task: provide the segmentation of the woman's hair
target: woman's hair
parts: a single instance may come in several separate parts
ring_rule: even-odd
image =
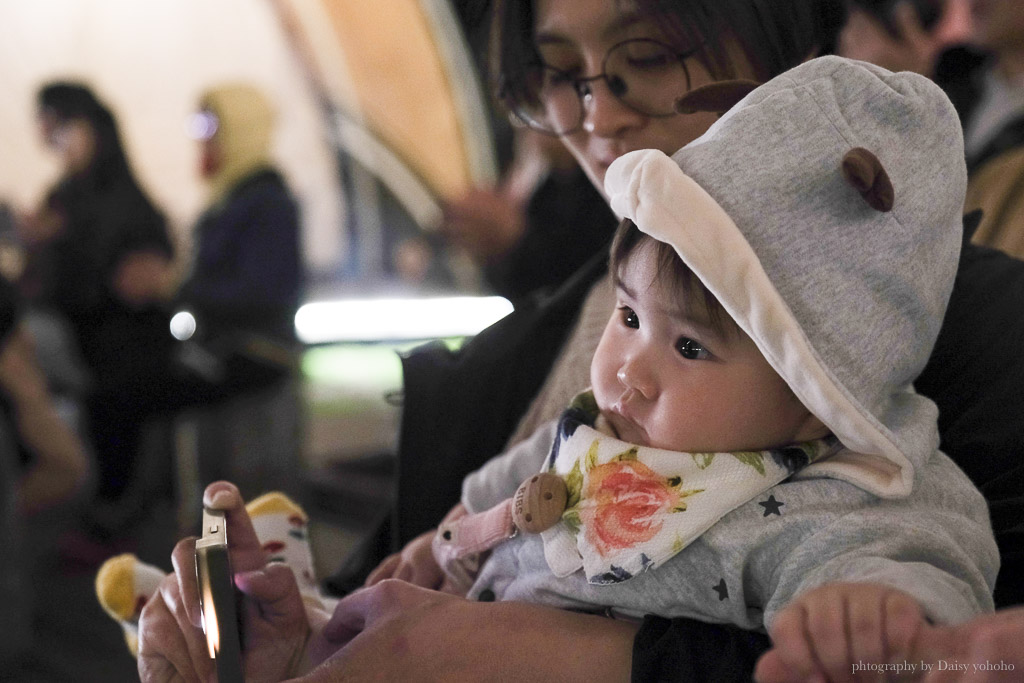
[[[735,72],[728,53],[729,44],[734,41],[743,50],[760,80],[767,80],[814,55],[830,52],[845,21],[846,7],[844,0],[630,0],[640,14],[650,17],[665,30],[667,39],[682,50],[698,45],[697,56],[715,79],[731,78]],[[528,67],[541,61],[533,41],[534,20],[534,0],[496,0],[491,35],[491,71],[493,84],[500,100],[507,93],[523,93]]]
[[[95,134],[95,153],[87,171],[100,186],[125,175],[131,175],[115,119],[111,111],[85,85],[75,82],[59,81],[46,84],[38,91],[37,104],[40,111],[51,113],[61,124],[80,119],[89,124]]]
[[[621,221],[614,236],[610,251],[610,271],[614,281],[619,282],[621,272],[630,258],[642,246],[653,249],[656,267],[655,278],[666,281],[665,285],[678,293],[684,301],[702,303],[711,325],[716,332],[727,338],[740,332],[739,327],[717,299],[682,260],[671,246],[655,239],[640,230],[631,219],[626,218]]]

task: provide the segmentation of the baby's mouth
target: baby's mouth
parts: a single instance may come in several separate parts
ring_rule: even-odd
[[[607,414],[607,418],[615,433],[617,438],[624,441],[638,445],[645,445],[647,441],[646,433],[644,429],[639,425],[626,413],[618,407],[613,407]]]

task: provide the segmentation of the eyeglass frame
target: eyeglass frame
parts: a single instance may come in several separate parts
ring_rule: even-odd
[[[521,112],[522,107],[514,96],[508,91],[507,84],[502,86],[499,96],[509,110],[509,116],[513,125],[524,126],[541,133],[557,137],[573,134],[581,130],[587,115],[585,99],[593,96],[593,90],[588,84],[594,81],[603,80],[611,93],[621,104],[639,114],[655,118],[665,118],[676,115],[675,111],[660,113],[650,113],[634,106],[617,95],[609,76],[606,66],[610,55],[624,45],[632,43],[651,43],[665,49],[667,53],[675,57],[682,69],[686,80],[686,91],[679,94],[680,98],[692,89],[690,74],[685,62],[699,52],[700,47],[695,47],[687,51],[679,52],[672,45],[653,38],[631,38],[619,42],[608,48],[602,60],[602,69],[600,73],[587,77],[572,77],[568,72],[541,61],[531,66],[552,71],[562,75],[566,78],[577,96],[580,113],[578,123],[564,132],[558,132],[542,126]]]

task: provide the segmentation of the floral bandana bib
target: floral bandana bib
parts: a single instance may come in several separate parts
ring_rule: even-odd
[[[560,522],[542,533],[546,561],[556,577],[566,576],[582,568],[590,584],[610,584],[625,581],[670,559],[730,512],[809,464],[837,452],[841,444],[833,437],[761,452],[685,453],[629,444],[604,433],[592,393],[587,391],[576,398],[560,420],[558,432],[544,468],[563,477],[568,488],[568,501]]]

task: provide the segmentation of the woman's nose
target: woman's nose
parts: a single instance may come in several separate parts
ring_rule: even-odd
[[[645,398],[650,399],[656,394],[657,386],[655,374],[652,368],[639,359],[632,357],[625,360],[617,372],[617,378],[622,385],[639,393]]]
[[[587,92],[582,96],[583,118],[583,130],[589,134],[600,137],[611,138],[618,136],[623,130],[641,125],[646,117],[638,112],[625,105],[619,98],[614,95],[604,79],[600,79],[588,84]]]

